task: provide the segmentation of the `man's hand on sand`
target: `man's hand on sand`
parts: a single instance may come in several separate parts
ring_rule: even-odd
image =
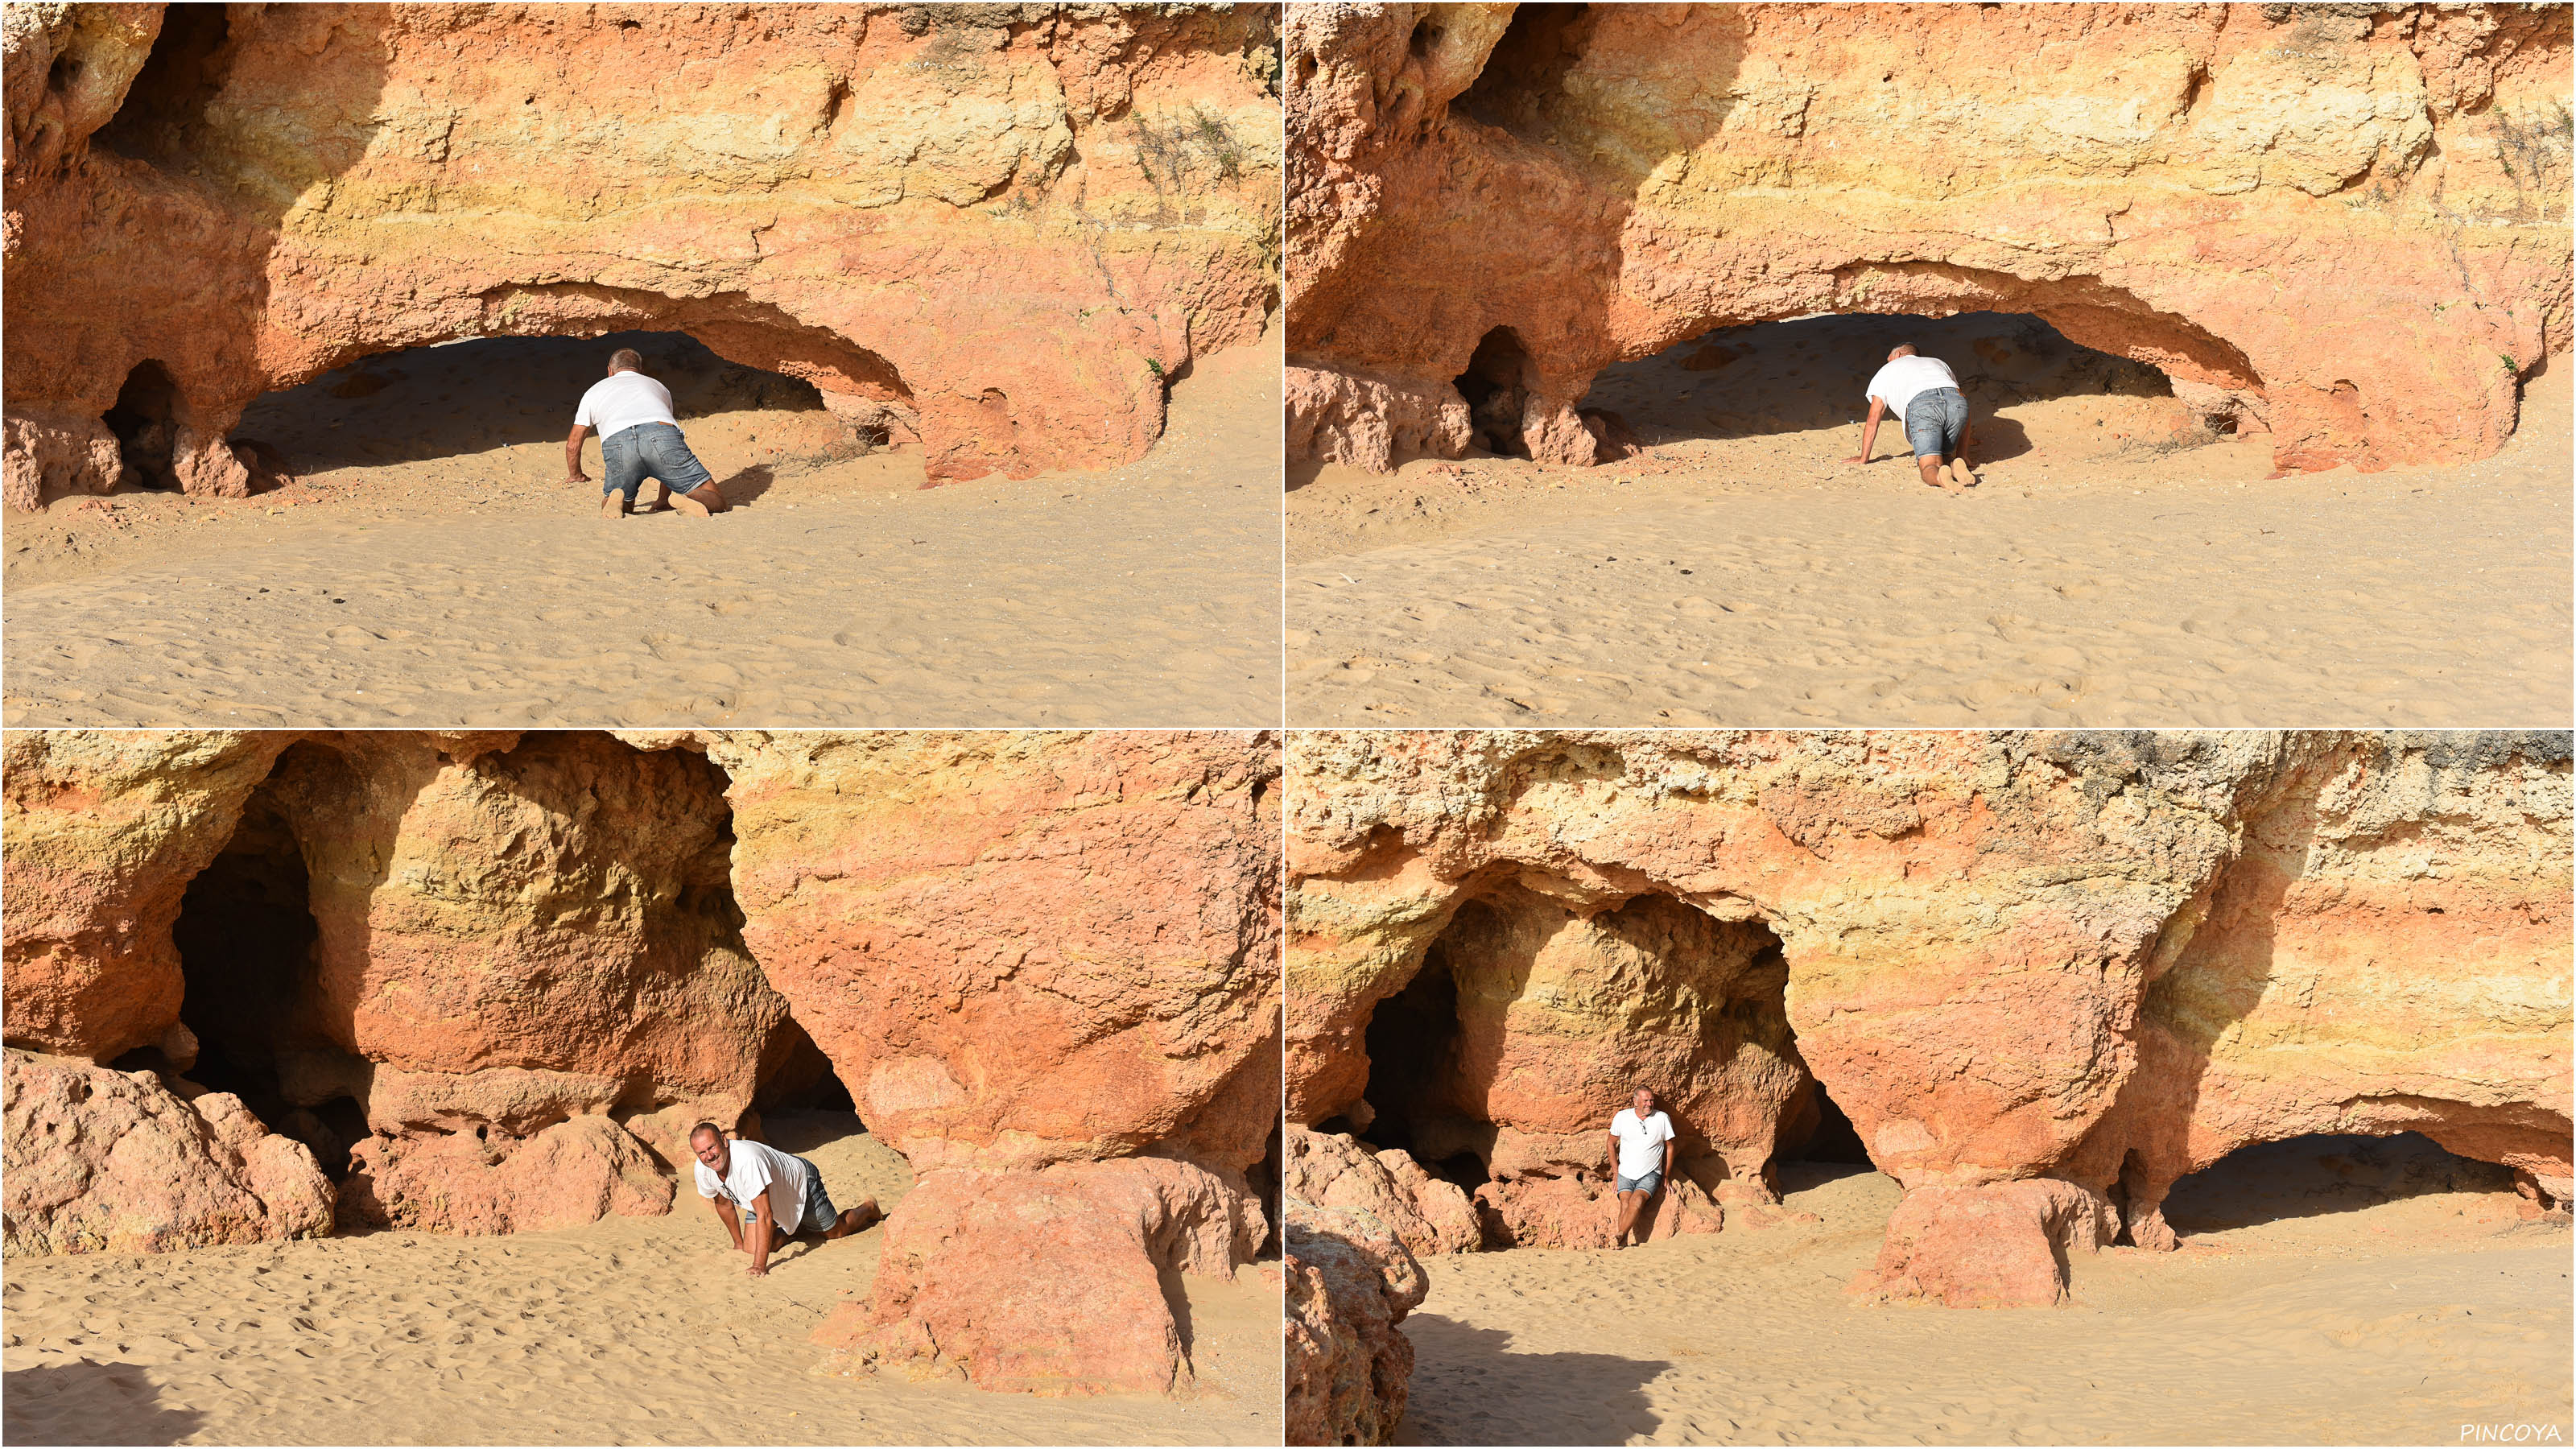
[[[763,1263],[755,1263],[746,1267],[746,1272],[749,1276],[758,1277],[765,1277],[770,1265]]]
[[[1870,457],[1859,455],[1853,455],[1842,460],[1847,464],[1863,465],[1873,461]]]

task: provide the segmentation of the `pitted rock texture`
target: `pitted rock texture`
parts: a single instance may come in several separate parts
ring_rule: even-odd
[[[6,1251],[10,1255],[151,1251],[318,1236],[332,1228],[334,1188],[303,1145],[270,1134],[234,1095],[209,1092],[184,1100],[152,1072],[130,1073],[11,1048],[5,1054],[6,1184]]]
[[[343,1223],[495,1233],[668,1211],[696,1119],[757,1133],[758,1110],[837,1074],[866,1122],[929,1176],[892,1214],[887,1240],[908,1245],[862,1321],[935,1369],[964,1364],[993,1387],[1187,1389],[1192,1372],[1158,1285],[1164,1270],[1232,1274],[1270,1231],[1250,1175],[1274,1182],[1280,1028],[1279,742],[1260,733],[659,733],[13,733],[5,743],[7,1043],[106,1080],[99,1104],[218,1073],[262,1101],[257,1115],[221,1092],[197,1099],[241,1160],[347,1161],[338,1207]],[[988,1270],[1025,1210],[1059,1223],[1064,1281],[1142,1283],[1118,1314],[1066,1320],[1080,1364],[1020,1364],[978,1334],[1013,1339],[1063,1305]],[[70,1184],[48,1214],[151,1212]],[[57,1113],[71,1134],[109,1132],[126,1109],[74,1104]],[[12,1229],[13,1254],[92,1238]],[[321,1205],[296,1231],[328,1227],[332,1183],[316,1171]],[[12,1106],[11,1192],[23,1159]],[[170,1099],[173,1133],[200,1114]],[[201,1169],[236,1184],[246,1167]]]
[[[1399,1325],[1428,1294],[1429,1280],[1411,1250],[1380,1221],[1363,1212],[1303,1203],[1291,1198],[1288,1209],[1285,1443],[1300,1445],[1372,1445],[1393,1443],[1409,1397],[1415,1350]]]
[[[1348,1135],[1315,1131],[1293,1124],[1287,1129],[1283,1188],[1288,1200],[1351,1214],[1380,1226],[1419,1257],[1476,1250],[1484,1236],[1473,1203],[1458,1185],[1434,1178],[1400,1149],[1372,1151]]]
[[[1385,470],[1410,456],[1460,457],[1479,431],[1541,461],[1587,464],[1617,455],[1606,421],[1578,408],[1598,371],[1714,329],[1830,311],[1944,316],[1975,309],[2037,314],[2074,341],[2163,369],[2182,402],[2212,426],[2268,433],[2282,469],[2468,460],[2492,454],[2515,427],[2519,380],[2570,343],[2570,20],[2564,7],[2211,5],[1561,5],[1328,3],[1294,7],[1288,25],[1289,439],[1292,455]]]
[[[2079,1189],[2140,1246],[2172,1245],[2157,1208],[2173,1182],[2243,1146],[2312,1133],[2423,1133],[2453,1152],[2531,1173],[2537,1194],[2564,1197],[2569,1169],[2570,767],[2566,734],[1317,732],[1296,737],[1290,761],[1290,1121],[1356,1127],[1399,1113],[1429,1157],[1474,1152],[1505,1196],[1596,1172],[1606,1123],[1638,1083],[1670,1094],[1688,1176],[1735,1203],[1761,1203],[1772,1158],[1814,1128],[1813,1082],[1847,1114],[1873,1162],[1912,1191],[2052,1180]],[[1889,1260],[1890,1278],[1932,1283],[1950,1215],[1927,1209],[1918,1247]],[[1768,937],[1773,983],[1754,990],[1746,946]]]
[[[685,331],[732,360],[809,379],[849,426],[921,439],[933,481],[1131,462],[1161,434],[1166,381],[1198,354],[1257,337],[1277,299],[1278,124],[1276,11],[1269,6],[830,6],[780,10],[44,4],[11,7],[6,23],[6,500],[16,508],[129,480],[223,497],[250,493],[268,460],[225,436],[252,399],[367,356],[465,337]]]
[[[1042,1171],[943,1170],[924,1177],[890,1218],[873,1304],[844,1303],[813,1337],[832,1350],[824,1367],[845,1374],[891,1371],[916,1380],[961,1377],[984,1389],[1073,1396],[1110,1392],[1187,1393],[1195,1379],[1161,1276],[1182,1271],[1227,1278],[1253,1256],[1270,1229],[1239,1177],[1229,1180],[1194,1165],[1153,1158],[1061,1164]]]

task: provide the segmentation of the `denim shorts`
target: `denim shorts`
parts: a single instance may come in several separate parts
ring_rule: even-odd
[[[601,444],[605,476],[604,493],[623,492],[633,499],[646,476],[658,479],[675,493],[689,493],[712,479],[687,446],[679,428],[668,423],[646,423],[630,426],[603,438]]]
[[[804,1196],[800,1232],[806,1234],[826,1232],[836,1224],[839,1214],[827,1194],[819,1168],[802,1157],[795,1159],[804,1165],[809,1176]]]
[[[1904,418],[1905,433],[1914,454],[1919,457],[1955,457],[1967,423],[1968,407],[1963,395],[1955,386],[1926,390],[1909,401]]]
[[[1636,1178],[1621,1176],[1616,1177],[1616,1190],[1622,1193],[1634,1191],[1651,1194],[1659,1190],[1664,1176],[1659,1169]]]

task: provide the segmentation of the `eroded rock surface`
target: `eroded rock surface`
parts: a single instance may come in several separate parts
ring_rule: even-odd
[[[1934,315],[1983,310],[2037,314],[2075,342],[2154,365],[2203,424],[2270,436],[2277,465],[2293,469],[2467,460],[2491,454],[2514,429],[2520,379],[2570,344],[2569,14],[2561,7],[2407,5],[2362,12],[2320,7],[1341,4],[1296,6],[1287,24],[1290,453],[1383,471],[1410,456],[1460,457],[1471,443],[1552,462],[1586,464],[1617,456],[1611,421],[1580,409],[1595,373],[1716,328],[1829,311]]]
[[[1263,6],[827,6],[784,11],[418,10],[365,4],[271,7],[72,4],[13,7],[7,20],[5,501],[19,508],[128,481],[223,497],[250,493],[268,460],[225,437],[251,399],[367,356],[466,337],[684,330],[731,360],[808,379],[848,427],[920,439],[934,481],[1130,462],[1161,434],[1166,381],[1198,355],[1258,336],[1277,295],[1278,116],[1275,9]]]
[[[318,1236],[331,1230],[335,1200],[333,1187],[304,1145],[270,1134],[234,1095],[206,1092],[185,1100],[151,1072],[130,1073],[10,1048],[5,1052],[6,1250],[10,1255],[151,1251]]]
[[[1429,1281],[1411,1250],[1381,1222],[1351,1209],[1313,1206],[1291,1199],[1288,1206],[1285,1441],[1297,1445],[1387,1444],[1393,1442],[1408,1399],[1415,1350],[1399,1325],[1428,1293]]]
[[[12,734],[4,745],[12,1194],[21,1182],[18,1055],[100,1075],[118,1106],[56,1111],[64,1133],[94,1135],[137,1113],[229,1143],[204,1193],[219,1196],[283,1153],[320,1187],[319,1211],[170,1205],[162,1228],[116,1228],[117,1243],[213,1241],[328,1227],[334,1177],[343,1222],[467,1233],[507,1232],[669,1211],[694,1121],[757,1134],[759,1110],[839,1080],[864,1120],[926,1176],[893,1212],[875,1301],[850,1307],[874,1348],[843,1367],[889,1363],[1032,1392],[1187,1391],[1195,1375],[1162,1288],[1167,1272],[1233,1274],[1271,1232],[1256,1183],[1274,1184],[1280,1034],[1277,740],[1261,733],[793,734],[654,732]],[[92,1217],[156,1211],[110,1178],[27,1174],[62,1230],[11,1227],[11,1253],[90,1244]],[[240,1093],[146,1101],[165,1079],[192,1094],[218,1082]],[[1050,1262],[1045,1274],[993,1274],[997,1259]],[[254,1226],[190,1227],[211,1213]]]
[[[1964,1301],[2053,1301],[2065,1278],[2051,1245],[2173,1244],[2157,1208],[2173,1181],[2247,1145],[2314,1133],[2424,1133],[2452,1152],[2529,1173],[2536,1202],[2563,1197],[2569,1168],[2570,750],[2565,734],[1316,733],[1297,736],[1291,758],[1289,1120],[1409,1136],[1418,1157],[1473,1155],[1490,1215],[1533,1203],[1531,1236],[1591,1219],[1609,1117],[1639,1083],[1665,1094],[1683,1139],[1683,1178],[1742,1208],[1767,1202],[1771,1166],[1815,1131],[1825,1091],[1877,1166],[1912,1191],[1959,1189],[1899,1214],[1883,1288]],[[2017,1222],[2011,1270],[1958,1257],[1990,1208]]]

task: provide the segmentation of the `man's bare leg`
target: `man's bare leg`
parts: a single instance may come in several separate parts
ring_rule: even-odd
[[[715,484],[711,481],[685,493],[668,493],[669,501],[679,509],[697,516],[704,517],[727,511],[730,506]]]
[[[1627,1238],[1634,1228],[1646,1196],[1645,1192],[1619,1192],[1620,1214],[1613,1245],[1614,1249],[1621,1249],[1627,1246]]]
[[[1915,459],[1922,482],[1926,485],[1951,491],[1957,491],[1956,485],[1952,484],[1944,471],[1940,458],[1936,455],[1917,455]]]
[[[647,514],[672,511],[673,506],[671,502],[672,494],[669,486],[656,479],[652,482],[659,495],[649,502],[644,501],[642,491],[639,485],[636,513]]]
[[[612,489],[603,493],[601,516],[607,519],[617,519],[626,516],[630,498],[624,491]]]
[[[824,1234],[827,1240],[841,1238],[864,1230],[883,1217],[874,1198],[867,1198],[855,1207],[843,1211],[835,1225]]]

